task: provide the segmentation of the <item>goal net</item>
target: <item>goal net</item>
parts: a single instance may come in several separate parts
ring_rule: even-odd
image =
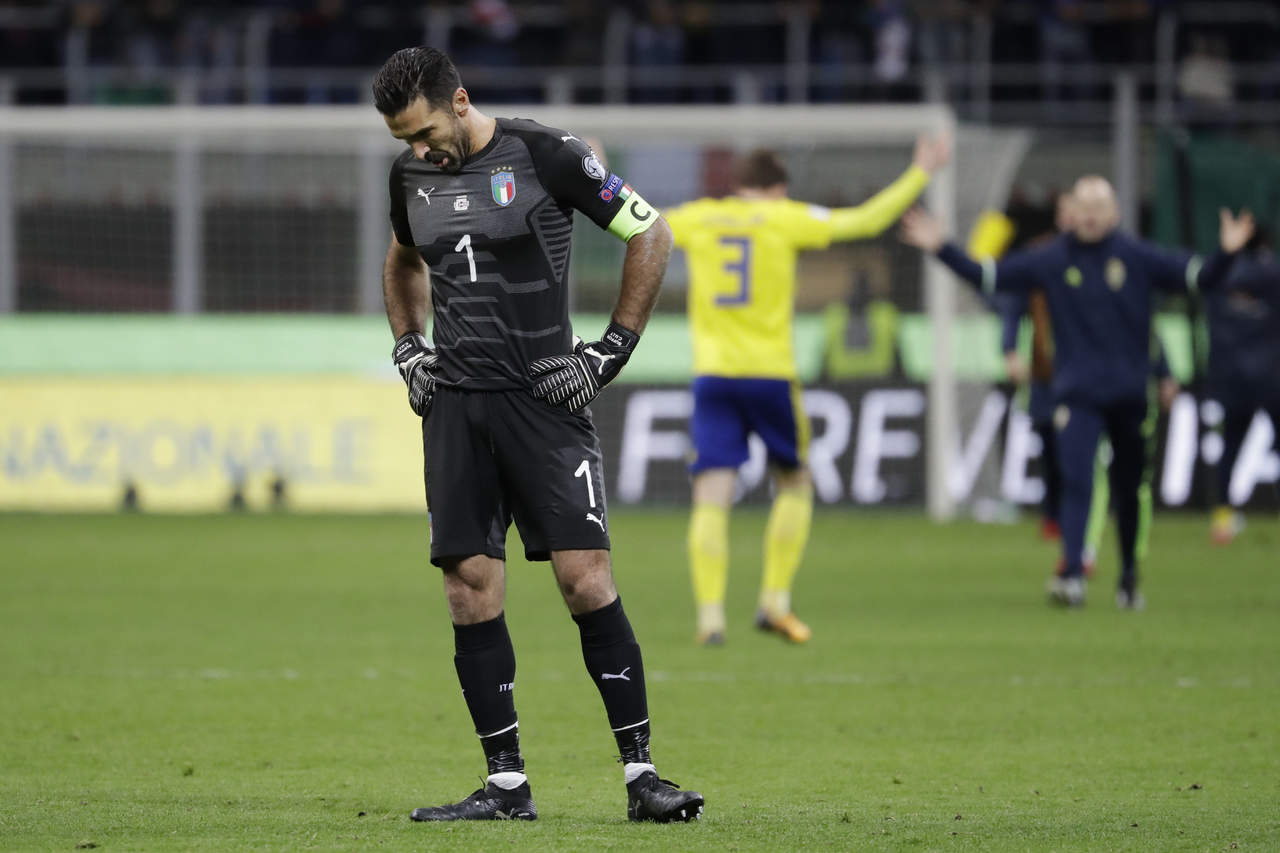
[[[370,106],[321,108],[0,109],[0,313],[259,313],[376,315],[381,312],[380,268],[390,234],[387,218],[387,168],[400,149]],[[989,397],[995,353],[986,308],[938,266],[899,244],[890,234],[801,256],[797,343],[814,426],[815,480],[823,502],[924,504],[934,518],[949,518],[962,504],[1011,496],[999,473],[1003,430]],[[950,133],[957,141],[953,164],[932,181],[924,201],[961,238],[984,207],[1002,208],[1028,143],[1026,132],[957,126],[945,106],[787,106],[736,107],[491,107],[488,114],[525,116],[594,140],[614,170],[660,207],[729,191],[732,156],[754,146],[780,149],[791,173],[790,196],[826,206],[858,204],[892,180],[909,164],[913,141],[919,133]],[[628,392],[604,396],[597,405],[597,420],[618,423],[604,438],[620,501],[687,501],[683,443],[677,437],[689,351],[681,323],[687,272],[677,255],[668,274],[654,334],[626,374]],[[606,314],[616,297],[622,247],[608,235],[580,222],[572,270],[574,315]],[[758,447],[743,476],[747,499],[764,499],[763,457]]]

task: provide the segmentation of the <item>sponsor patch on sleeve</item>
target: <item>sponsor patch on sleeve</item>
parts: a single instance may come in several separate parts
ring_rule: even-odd
[[[624,186],[623,181],[620,176],[610,173],[607,179],[598,194],[599,198],[606,202],[612,201],[619,191]]]

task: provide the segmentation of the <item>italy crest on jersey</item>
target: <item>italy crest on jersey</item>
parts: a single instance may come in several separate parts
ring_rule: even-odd
[[[492,194],[495,202],[502,206],[507,206],[513,200],[516,190],[514,174],[511,166],[503,166],[492,170],[491,175],[491,184]]]

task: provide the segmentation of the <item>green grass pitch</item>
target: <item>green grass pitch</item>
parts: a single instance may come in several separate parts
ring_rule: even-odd
[[[437,849],[848,850],[1280,850],[1280,523],[1260,516],[1231,549],[1212,549],[1203,517],[1160,516],[1155,526],[1145,613],[1116,612],[1110,598],[1116,563],[1109,543],[1087,609],[1051,611],[1041,597],[1054,549],[1034,538],[1032,525],[934,527],[917,516],[820,512],[796,592],[796,609],[816,630],[811,644],[795,648],[751,630],[763,516],[756,511],[735,514],[729,643],[718,650],[693,646],[682,513],[617,510],[613,518],[616,576],[646,657],[656,761],[662,774],[706,794],[706,817],[693,826],[632,825],[600,700],[583,670],[577,636],[546,567],[515,560],[510,568],[508,614],[519,660],[516,692],[528,769],[541,817],[535,824],[417,825],[407,819],[412,807],[457,799],[477,786],[484,767],[452,670],[452,640],[436,570],[426,564],[424,517],[116,517],[0,516],[0,850],[45,850]]]

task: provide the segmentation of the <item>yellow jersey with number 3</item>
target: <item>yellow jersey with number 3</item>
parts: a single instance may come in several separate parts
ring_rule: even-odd
[[[829,209],[789,199],[750,199],[734,196],[718,199],[699,199],[663,212],[674,234],[675,245],[685,251],[689,269],[688,310],[696,375],[795,379],[797,375],[793,338],[794,301],[796,285],[796,255],[799,250],[824,248],[834,241],[872,237],[886,230],[917,197],[928,183],[928,174],[914,165],[882,192],[858,207]]]

